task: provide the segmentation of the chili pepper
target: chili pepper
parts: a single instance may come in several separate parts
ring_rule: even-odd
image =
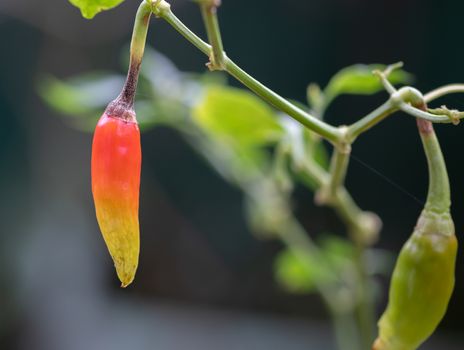
[[[149,21],[151,14],[151,3],[143,1],[140,5],[136,16],[130,51],[130,66],[125,84],[119,96],[109,104],[96,127],[93,140],[91,169],[92,183],[92,189],[98,223],[106,244],[114,262],[117,274],[124,288],[133,281],[138,264],[140,246],[138,213],[139,207],[139,195],[141,164],[141,156],[140,133],[134,109],[134,100],[140,68],[143,56]]]
[[[136,120],[126,120],[120,117],[105,112],[98,122],[94,135],[92,151],[92,190],[95,204],[97,219],[106,244],[113,259],[118,275],[124,288],[133,281],[138,262],[139,250],[139,227],[138,216],[141,158],[140,133]]]
[[[389,295],[389,302],[386,310],[379,322],[379,336],[373,346],[374,350],[415,350],[433,333],[445,314],[454,286],[454,276],[457,247],[453,221],[450,214],[450,193],[448,177],[445,162],[431,123],[423,120],[418,120],[418,127],[427,158],[429,173],[429,189],[426,203],[412,235],[403,247],[400,253],[393,273]]]

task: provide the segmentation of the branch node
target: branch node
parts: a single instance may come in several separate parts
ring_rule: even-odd
[[[165,13],[169,11],[171,7],[170,3],[164,0],[147,0],[149,3],[151,7],[152,12],[157,18],[162,17],[163,13]]]
[[[408,103],[416,108],[424,103],[424,98],[421,92],[415,88],[407,86],[396,91],[391,95],[391,99],[394,104],[398,106],[402,103]]]
[[[358,236],[356,237],[359,242],[365,246],[370,246],[377,242],[379,238],[379,233],[383,226],[382,221],[378,215],[372,212],[365,211],[360,214],[358,221],[359,226],[357,230]]]
[[[374,70],[372,73],[378,77],[381,81],[385,89],[391,94],[395,93],[397,91],[396,90],[393,85],[392,85],[388,79],[389,75],[394,71],[403,67],[403,62],[398,62],[387,66],[383,71],[381,70]]]
[[[460,122],[463,117],[464,119],[464,112],[454,109],[449,109],[446,105],[442,105],[440,108],[432,109],[428,109],[427,111],[432,114],[444,116],[448,117],[453,125],[458,125]]]

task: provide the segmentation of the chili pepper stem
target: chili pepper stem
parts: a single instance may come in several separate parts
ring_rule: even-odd
[[[429,187],[425,210],[437,213],[448,212],[451,204],[450,195],[450,189],[447,171],[443,155],[431,122],[419,119],[418,118],[417,123],[419,132],[427,159],[429,176]],[[423,108],[426,108],[424,104]]]
[[[130,49],[130,62],[127,77],[123,89],[118,97],[107,106],[106,113],[109,115],[120,118],[127,121],[135,121],[134,103],[139,74],[144,52],[149,23],[152,12],[151,4],[144,0],[139,7],[136,15]]]

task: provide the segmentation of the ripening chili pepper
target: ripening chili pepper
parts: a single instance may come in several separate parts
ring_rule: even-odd
[[[110,103],[101,117],[96,127],[93,140],[91,165],[92,189],[98,223],[104,239],[115,265],[116,271],[123,287],[127,286],[133,281],[138,264],[140,246],[138,213],[139,207],[139,195],[141,164],[141,156],[140,133],[134,109],[134,99],[145,43],[151,11],[151,3],[143,1],[139,7],[136,17],[131,44],[130,57],[130,67],[124,87],[120,95]]]
[[[118,116],[105,112],[98,122],[94,135],[92,151],[92,189],[96,210],[97,219],[106,244],[113,259],[118,275],[123,287],[131,283],[134,278],[138,263],[139,249],[139,225],[138,216],[141,161],[140,133],[135,117],[131,120],[126,120]]]
[[[453,221],[450,214],[450,193],[448,177],[442,153],[431,123],[423,120],[418,120],[418,127],[427,158],[429,173],[429,188],[426,204],[412,235],[402,249],[398,258],[393,274],[390,289],[388,307],[379,322],[379,336],[373,346],[374,350],[415,350],[433,333],[445,314],[454,286],[454,277],[457,246]]]

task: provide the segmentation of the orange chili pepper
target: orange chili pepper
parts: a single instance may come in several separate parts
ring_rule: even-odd
[[[138,212],[139,206],[139,195],[141,164],[141,156],[140,133],[135,116],[127,120],[118,116],[113,116],[105,112],[99,121],[94,134],[92,154],[92,189],[98,222],[106,244],[113,259],[119,279],[120,279],[124,288],[133,281],[138,263],[139,249],[140,245]]]

